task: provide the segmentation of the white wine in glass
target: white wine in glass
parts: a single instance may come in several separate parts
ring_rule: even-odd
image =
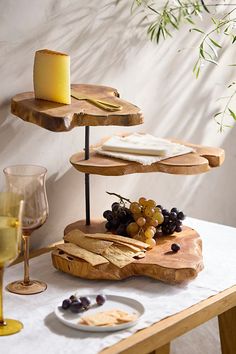
[[[22,235],[24,246],[24,279],[8,284],[7,289],[11,292],[18,294],[29,295],[39,293],[47,289],[47,284],[39,280],[31,280],[29,274],[29,241],[31,233],[43,225],[48,217],[48,205],[45,186],[46,168],[34,165],[14,165],[16,166],[5,167],[4,172],[6,178],[7,190],[18,195],[24,200],[24,211],[22,221]]]
[[[19,254],[20,250],[21,238],[21,228],[20,228],[23,209],[23,201],[19,200],[18,196],[10,193],[5,193],[1,192],[0,195],[0,336],[8,335],[16,333],[20,331],[23,327],[22,323],[16,320],[10,319],[5,319],[3,315],[3,278],[4,268],[10,264],[16,259]]]

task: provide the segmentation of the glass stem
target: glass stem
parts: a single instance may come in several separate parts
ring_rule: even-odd
[[[29,235],[22,235],[22,236],[24,243],[24,277],[23,284],[27,286],[28,285],[30,284],[29,269]]]
[[[3,278],[4,268],[0,266],[0,326],[2,326],[6,325],[5,320],[4,322],[3,311]]]

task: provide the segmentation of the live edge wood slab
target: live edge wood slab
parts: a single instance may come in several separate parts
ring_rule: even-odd
[[[11,113],[27,122],[33,123],[51,131],[56,132],[69,131],[74,128],[80,126],[104,126],[108,125],[127,126],[137,125],[143,123],[143,116],[141,110],[136,106],[126,101],[119,98],[119,94],[116,89],[109,87],[97,85],[81,84],[72,84],[71,87],[80,94],[92,98],[98,98],[107,102],[120,105],[123,107],[120,111],[110,112],[103,110],[84,100],[78,100],[72,97],[70,105],[61,104],[44,100],[35,99],[34,92],[27,92],[18,94],[12,98],[11,105]]]
[[[218,167],[224,162],[225,154],[223,149],[192,144],[174,139],[169,139],[169,140],[180,143],[184,145],[192,147],[196,152],[174,157],[146,166],[136,162],[103,156],[98,154],[91,148],[90,158],[87,160],[84,159],[84,152],[80,152],[73,155],[70,159],[71,164],[79,171],[85,173],[109,176],[117,176],[136,173],[161,172],[172,174],[190,175],[203,173],[209,171],[211,168]],[[98,143],[95,147],[100,145]]]
[[[122,268],[119,268],[110,263],[99,265],[94,267],[84,260],[70,256],[58,250],[52,251],[52,260],[55,268],[69,274],[87,279],[105,280],[121,280],[133,276],[147,276],[164,282],[173,284],[188,281],[196,277],[199,271],[203,270],[202,249],[202,242],[197,232],[186,225],[181,233],[175,233],[171,236],[162,236],[157,239],[157,246],[151,250],[146,252],[145,258],[137,260]],[[102,224],[98,222],[93,224],[92,229],[88,226],[83,228],[81,223],[80,228],[84,231],[89,230],[94,232],[97,230],[101,231]],[[181,246],[180,252],[175,253],[171,251],[171,243],[179,243]],[[66,228],[65,232],[69,232],[70,228]]]

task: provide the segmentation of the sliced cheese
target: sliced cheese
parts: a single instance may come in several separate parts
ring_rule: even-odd
[[[107,140],[102,146],[102,150],[114,152],[121,152],[135,154],[143,155],[160,156],[165,156],[168,150],[167,150],[171,144],[169,141],[159,138],[153,136],[149,134],[141,134],[135,133],[125,137],[119,136],[114,136]]]
[[[66,54],[49,50],[47,49],[36,51],[35,55],[34,66],[33,78],[34,84],[35,98],[40,99],[66,104],[71,104],[70,87],[70,57]]]

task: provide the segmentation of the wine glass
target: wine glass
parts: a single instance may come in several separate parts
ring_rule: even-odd
[[[4,268],[14,261],[17,257],[20,251],[21,239],[21,222],[23,207],[23,201],[19,200],[18,196],[11,193],[1,192],[0,195],[0,336],[8,335],[13,334],[19,332],[23,328],[23,324],[17,320],[9,319],[5,319],[3,315],[3,278]]]
[[[48,205],[45,186],[46,168],[34,165],[16,165],[7,167],[4,170],[8,190],[19,195],[24,201],[24,211],[22,221],[22,235],[24,247],[24,278],[25,279],[8,284],[7,289],[11,292],[18,294],[28,295],[42,292],[46,290],[47,286],[44,282],[36,280],[31,280],[29,274],[29,239],[32,232],[42,226],[45,222],[48,216]]]

